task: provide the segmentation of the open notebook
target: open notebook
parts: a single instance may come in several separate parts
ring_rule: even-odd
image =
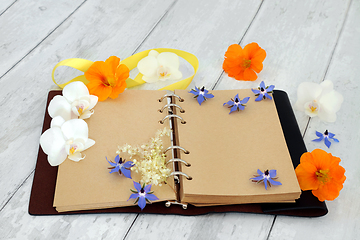
[[[183,103],[174,97],[168,99],[186,111],[182,113],[176,108],[171,106],[173,113],[181,117],[187,123],[183,124],[176,118],[170,119],[174,129],[174,143],[186,149],[190,154],[186,154],[178,150],[173,150],[172,154],[168,154],[168,160],[175,156],[191,164],[188,168],[182,163],[169,164],[173,171],[182,171],[193,179],[191,181],[180,175],[180,182],[171,187],[164,185],[151,187],[160,201],[175,200],[199,206],[223,205],[247,203],[282,202],[295,201],[301,194],[273,99],[255,102],[255,97],[249,88],[244,90],[220,90],[212,91],[215,97],[205,102],[200,106],[187,90],[176,90],[175,94],[183,98]],[[157,101],[167,92],[146,90],[132,90],[123,92],[117,99],[98,103],[91,118],[86,120],[89,127],[89,137],[95,140],[96,144],[84,152],[87,158],[77,163],[67,160],[59,166],[54,199],[54,206],[59,212],[80,210],[108,208],[133,205],[133,200],[127,201],[131,193],[129,189],[134,189],[132,181],[116,174],[109,174],[109,165],[105,158],[112,159],[116,156],[116,149],[126,143],[133,145],[142,144],[154,136],[157,130],[171,125],[167,118],[162,125],[158,121],[168,116],[168,111],[158,112],[167,103],[166,98],[161,102]],[[249,180],[258,170],[276,169],[278,178],[282,185],[265,189],[263,184],[255,184]],[[241,98],[251,96],[244,111],[229,113],[229,109],[222,105],[238,93]],[[137,182],[137,176],[133,174],[133,179]],[[169,180],[169,185],[173,185],[173,181]],[[172,189],[179,189],[178,194]],[[166,144],[171,144],[170,140]]]

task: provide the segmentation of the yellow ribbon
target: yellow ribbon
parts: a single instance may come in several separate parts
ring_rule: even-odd
[[[191,82],[197,71],[199,66],[199,62],[195,55],[181,50],[166,48],[156,48],[158,49],[153,49],[160,53],[165,52],[171,52],[176,54],[184,59],[190,63],[194,69],[194,74],[187,78],[167,86],[158,90],[165,90],[186,89]],[[86,84],[89,82],[84,75],[79,76],[67,82],[62,84],[58,84],[55,80],[54,75],[56,69],[61,66],[67,66],[81,71],[86,72],[93,62],[89,60],[78,58],[72,58],[61,61],[54,68],[52,72],[52,78],[55,84],[62,88],[64,88],[68,84],[75,81],[81,81]],[[130,71],[135,68],[140,60],[148,55],[148,54],[152,49],[150,49],[133,55],[121,61],[120,63],[124,64],[128,67]],[[141,79],[143,75],[140,73],[133,79],[129,78],[126,80],[127,88],[129,88],[143,84],[146,82]]]

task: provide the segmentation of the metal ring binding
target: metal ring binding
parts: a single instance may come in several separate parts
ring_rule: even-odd
[[[185,211],[187,208],[187,203],[183,203],[176,201],[167,201],[165,204],[166,207],[170,207],[172,203],[173,204],[182,206],[182,207]]]
[[[162,102],[163,99],[167,97],[172,97],[173,96],[178,98],[180,102],[183,102],[185,100],[183,99],[179,96],[174,93],[169,93],[165,94],[161,99],[160,97],[159,102]]]
[[[161,121],[160,119],[159,123],[163,124],[164,122],[167,118],[176,117],[180,119],[182,124],[185,124],[186,122],[183,118],[177,115],[169,115],[165,116]]]
[[[173,171],[175,172],[171,172],[170,175],[171,176],[182,175],[188,179],[188,180],[192,180],[192,177],[187,175],[186,173],[178,171]]]
[[[168,150],[173,149],[178,149],[182,150],[185,154],[187,154],[191,153],[182,147],[180,146],[171,146],[167,148],[163,153],[166,153]]]
[[[183,113],[186,111],[182,109],[181,106],[178,105],[173,103],[168,104],[164,105],[161,109],[158,110],[161,114],[167,106],[168,107],[174,106],[179,108],[181,113]]]
[[[172,158],[174,159],[170,159],[168,162],[167,161],[165,165],[169,164],[167,163],[176,162],[180,162],[184,164],[186,165],[184,166],[190,167],[191,165],[192,164],[188,163],[185,161],[181,159],[177,158]]]

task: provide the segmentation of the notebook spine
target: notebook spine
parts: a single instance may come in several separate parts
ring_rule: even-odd
[[[190,181],[193,178],[182,171],[182,166],[189,167],[192,165],[181,158],[180,153],[181,151],[185,154],[189,154],[189,151],[178,145],[177,123],[179,119],[181,124],[186,124],[186,122],[181,116],[177,115],[177,111],[184,114],[185,110],[175,102],[177,98],[179,102],[185,101],[180,97],[173,92],[169,91],[158,101],[161,102],[166,99],[166,104],[162,108],[158,110],[161,114],[162,113],[167,110],[167,115],[163,119],[159,120],[159,123],[162,124],[168,119],[171,131],[171,146],[166,149],[164,153],[171,151],[172,158],[166,162],[166,165],[172,164],[173,170],[170,175],[174,178],[174,187],[176,194],[176,201],[167,201],[165,205],[169,207],[174,204],[177,205],[181,205],[183,209],[187,209],[187,203],[181,202],[181,179],[185,178]]]

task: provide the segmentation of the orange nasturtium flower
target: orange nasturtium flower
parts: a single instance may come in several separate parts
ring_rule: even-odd
[[[225,59],[223,63],[223,70],[227,73],[229,77],[233,77],[237,80],[253,81],[257,79],[257,75],[263,68],[263,62],[266,56],[266,51],[259,47],[257,43],[250,43],[243,48],[237,44],[230,45],[228,49],[225,54]]]
[[[101,61],[97,61],[93,63],[90,67],[85,73],[85,77],[89,82],[87,85],[90,94],[97,96],[99,101],[104,101],[109,97],[113,99],[117,98],[119,94],[123,92],[127,85],[126,80],[129,76],[129,69],[125,64],[120,64],[120,58],[114,56],[110,56],[105,62]]]
[[[346,170],[338,164],[342,160],[337,157],[332,156],[331,153],[328,153],[320,149],[316,149],[311,152],[307,152],[302,155],[300,159],[300,163],[295,170],[300,186],[301,190],[312,190],[313,195],[317,197],[320,201],[329,200],[333,200],[339,196],[339,191],[343,188],[343,184],[346,178],[344,174]]]

